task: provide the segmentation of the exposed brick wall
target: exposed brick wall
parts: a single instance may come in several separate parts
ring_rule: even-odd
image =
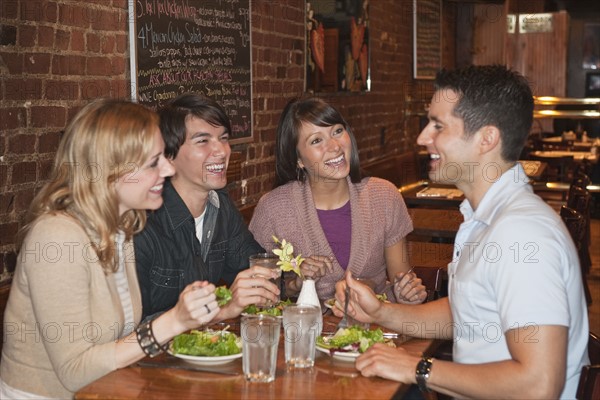
[[[0,6],[0,282],[14,265],[14,236],[35,193],[44,183],[58,144],[61,130],[83,104],[97,97],[127,98],[129,91],[127,0],[1,0]],[[233,147],[242,153],[242,181],[230,183],[231,195],[239,205],[255,203],[273,185],[275,130],[279,114],[289,98],[302,94],[304,85],[304,0],[252,0],[254,142]],[[431,81],[415,82],[412,78],[412,0],[376,0],[370,2],[372,89],[370,93],[329,95],[324,98],[336,105],[349,121],[357,137],[362,161],[378,158],[386,153],[401,152],[413,147],[418,130],[418,120],[404,116],[406,97],[422,99],[429,95]],[[445,6],[443,58],[445,65],[454,65],[453,9]]]

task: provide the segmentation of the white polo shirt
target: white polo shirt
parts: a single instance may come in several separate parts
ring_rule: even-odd
[[[490,187],[475,212],[466,199],[459,207],[465,219],[456,236],[453,261],[449,265],[449,298],[453,317],[454,345],[453,356],[456,363],[477,364],[511,359],[504,332],[513,329],[528,327],[519,340],[532,342],[536,340],[537,327],[541,325],[560,325],[568,327],[568,353],[566,383],[561,398],[574,398],[582,366],[589,363],[587,348],[589,328],[578,255],[570,236],[559,215],[534,193],[519,162],[504,174]]]

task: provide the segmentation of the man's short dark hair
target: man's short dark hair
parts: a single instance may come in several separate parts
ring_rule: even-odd
[[[179,149],[186,139],[186,120],[190,117],[196,117],[205,121],[211,125],[217,127],[224,127],[226,133],[231,133],[231,125],[230,120],[222,107],[214,100],[192,93],[188,93],[179,96],[172,101],[167,105],[158,111],[160,119],[160,128],[163,139],[165,143],[165,157],[173,159],[177,156]]]
[[[455,116],[461,118],[464,123],[465,135],[471,135],[484,126],[488,125],[497,127],[501,133],[502,143],[502,157],[507,161],[515,161],[519,159],[523,147],[530,132],[533,119],[533,96],[527,80],[520,74],[500,65],[488,65],[486,66],[472,66],[455,70],[442,70],[438,72],[435,82],[436,97],[442,95],[440,91],[444,89],[449,89],[457,93],[456,104],[453,112]]]

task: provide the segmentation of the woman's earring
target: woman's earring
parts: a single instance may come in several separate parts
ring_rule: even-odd
[[[304,170],[298,166],[297,167],[297,180],[302,182],[303,180],[304,182]]]

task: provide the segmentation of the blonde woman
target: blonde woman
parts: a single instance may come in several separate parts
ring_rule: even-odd
[[[57,153],[50,182],[44,186],[33,202],[27,223],[20,233],[20,250],[4,321],[4,342],[0,367],[0,398],[26,398],[71,397],[78,389],[112,371],[126,366],[148,355],[159,354],[169,339],[182,332],[208,322],[218,313],[213,286],[205,282],[193,282],[182,292],[177,305],[151,322],[139,325],[142,312],[131,237],[145,225],[145,209],[157,209],[162,203],[162,187],[165,177],[173,175],[173,168],[163,155],[164,147],[156,114],[137,104],[113,100],[99,100],[83,108],[66,129]]]

